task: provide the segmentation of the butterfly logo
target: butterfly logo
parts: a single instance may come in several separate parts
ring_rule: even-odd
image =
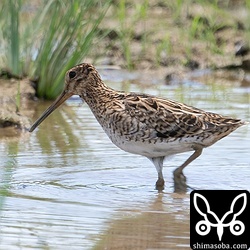
[[[220,220],[217,215],[212,211],[210,210],[210,206],[206,198],[202,195],[198,193],[195,193],[194,196],[193,200],[194,206],[196,210],[204,219],[199,221],[196,225],[195,228],[196,232],[200,235],[203,236],[207,235],[210,231],[212,226],[213,227],[217,228],[217,234],[220,242],[222,238],[224,231],[224,227],[229,227],[231,233],[236,236],[243,234],[245,230],[245,226],[242,221],[238,220],[237,219],[237,215],[238,216],[243,212],[246,207],[247,203],[247,194],[245,193],[240,194],[235,197],[232,202],[230,208],[230,210],[225,213]],[[200,199],[205,203],[206,211],[204,212],[199,208],[197,200]],[[243,199],[243,204],[239,211],[234,211],[236,210],[235,205],[240,199]],[[232,217],[231,221],[229,223],[225,223],[226,218],[230,215],[230,217]],[[211,219],[213,219],[213,222],[211,222]]]

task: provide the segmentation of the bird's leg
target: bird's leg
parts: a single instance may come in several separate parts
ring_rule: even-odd
[[[186,178],[184,174],[183,173],[183,169],[189,164],[201,155],[202,151],[202,148],[194,148],[195,152],[179,167],[174,171],[174,186],[175,192],[186,192],[187,190]]]
[[[158,179],[156,183],[156,189],[159,190],[163,190],[164,188],[164,180],[162,171],[163,167],[163,162],[165,157],[159,157],[149,158],[148,156],[148,159],[152,161],[157,171],[158,175]]]

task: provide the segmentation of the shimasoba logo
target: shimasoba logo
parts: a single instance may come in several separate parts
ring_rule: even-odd
[[[250,196],[248,191],[244,190],[201,190],[199,191],[192,191],[190,195],[190,247],[193,249],[212,249],[219,248],[222,246],[226,246],[230,249],[234,249],[237,244],[237,249],[248,249],[250,246]]]
[[[229,227],[232,234],[237,236],[242,234],[245,230],[245,226],[243,222],[239,220],[237,220],[237,216],[239,215],[245,210],[247,202],[247,197],[246,193],[239,194],[239,195],[235,197],[231,204],[230,209],[230,210],[225,213],[221,219],[219,219],[217,215],[212,211],[210,210],[210,206],[207,200],[203,195],[196,193],[195,192],[193,200],[194,206],[197,212],[204,217],[204,220],[200,220],[196,225],[195,229],[198,234],[203,236],[208,234],[210,231],[212,226],[213,227],[217,228],[217,234],[220,242],[222,239],[223,234],[224,230],[224,227]],[[202,212],[199,208],[197,201],[199,198],[203,200],[206,206],[206,213]],[[240,209],[239,211],[235,211],[235,205],[237,201],[242,198],[243,198],[243,204]],[[208,215],[210,215],[215,219],[216,223],[211,222]],[[233,217],[229,223],[225,223],[225,221],[229,216]]]

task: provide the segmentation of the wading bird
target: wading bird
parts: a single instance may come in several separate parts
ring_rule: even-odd
[[[84,63],[74,67],[67,72],[65,78],[65,86],[63,92],[32,126],[29,131],[31,132],[58,107],[72,95],[78,95],[83,101],[87,103],[96,118],[110,139],[116,146],[125,151],[147,157],[154,165],[158,173],[158,179],[156,183],[156,188],[161,191],[164,187],[164,180],[162,171],[164,159],[169,156],[188,151],[194,151],[192,155],[180,166],[174,172],[174,183],[176,192],[186,190],[186,179],[183,173],[183,169],[194,160],[201,155],[203,149],[213,144],[246,123],[240,119],[236,119],[209,112],[174,101],[145,94],[129,93],[120,92],[110,88],[105,85],[97,71],[92,65]]]

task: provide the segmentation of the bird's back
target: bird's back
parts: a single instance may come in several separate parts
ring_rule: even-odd
[[[211,112],[207,112],[203,110],[174,101],[143,94],[117,92],[113,99],[111,94],[105,104],[97,111],[93,111],[93,113],[100,112],[102,115],[95,115],[112,141],[119,147],[129,152],[133,153],[143,154],[143,150],[148,147],[147,152],[161,150],[170,152],[172,146],[173,154],[192,150],[194,144],[198,144],[204,147],[210,146],[217,141],[226,136],[245,123],[241,120],[222,116]],[[101,108],[103,112],[100,111]]]

